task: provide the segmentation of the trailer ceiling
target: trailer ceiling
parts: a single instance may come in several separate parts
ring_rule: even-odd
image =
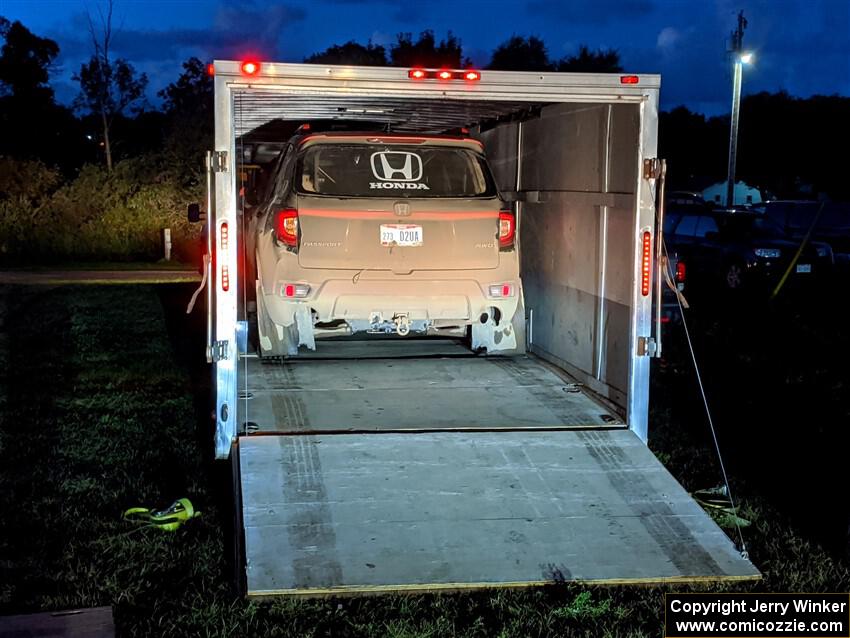
[[[272,91],[238,91],[234,92],[234,132],[237,137],[247,135],[274,121],[304,122],[314,120],[339,120],[389,123],[391,130],[402,132],[422,132],[437,133],[445,130],[515,117],[525,117],[546,104],[508,101],[486,101],[478,99],[447,99],[399,97],[369,97],[357,95],[333,96],[311,96],[295,95]]]

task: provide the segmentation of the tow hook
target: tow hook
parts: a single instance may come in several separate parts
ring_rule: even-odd
[[[396,328],[396,333],[400,336],[407,336],[410,331],[410,321],[408,315],[397,315],[393,318]]]

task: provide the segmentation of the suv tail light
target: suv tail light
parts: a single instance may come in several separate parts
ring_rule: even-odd
[[[678,283],[684,283],[686,278],[686,265],[683,261],[679,261],[676,263],[675,276],[675,281]]]
[[[284,209],[276,212],[274,223],[275,238],[282,244],[289,247],[297,247],[298,243],[298,213],[297,209]]]
[[[499,245],[500,249],[507,249],[513,247],[516,231],[516,220],[514,212],[504,210],[499,212]]]

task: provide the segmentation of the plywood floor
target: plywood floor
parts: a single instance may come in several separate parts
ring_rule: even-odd
[[[255,358],[244,360],[246,383],[240,401],[240,423],[245,424],[248,432],[299,432],[304,433],[476,429],[586,428],[597,426],[623,426],[622,420],[614,413],[582,392],[581,388],[534,358],[492,358],[468,356],[445,356],[443,349],[437,356],[365,358],[302,359],[270,364]]]

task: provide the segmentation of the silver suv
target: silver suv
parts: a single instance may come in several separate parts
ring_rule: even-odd
[[[257,323],[261,357],[296,356],[300,347],[315,349],[315,338],[358,333],[470,337],[472,348],[511,354],[524,351],[522,291],[516,247],[516,217],[499,196],[480,142],[468,137],[376,133],[301,133],[289,140],[274,166],[270,184],[254,218],[253,246],[256,262]]]

